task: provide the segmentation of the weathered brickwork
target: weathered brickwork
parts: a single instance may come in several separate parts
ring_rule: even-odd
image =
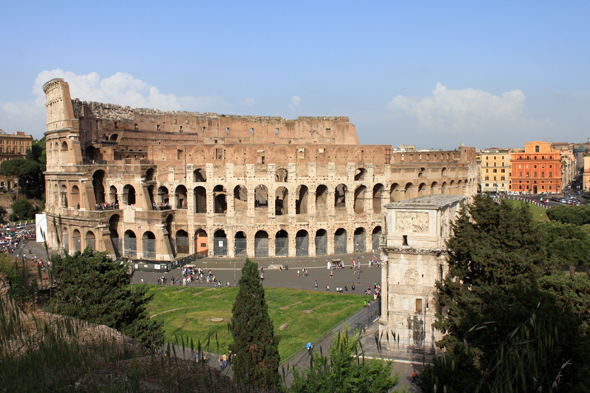
[[[477,185],[477,171],[474,148],[461,147],[453,151],[397,151],[386,145],[360,145],[355,128],[346,117],[300,117],[292,121],[277,117],[233,116],[191,112],[166,112],[71,100],[67,82],[55,78],[43,86],[47,97],[47,170],[46,175],[49,242],[52,248],[67,246],[71,250],[82,249],[87,245],[119,255],[142,259],[169,260],[197,252],[206,252],[210,255],[245,256],[285,256],[329,254],[378,249],[384,204],[422,195],[439,194],[474,195]],[[110,204],[105,211],[97,208]]]

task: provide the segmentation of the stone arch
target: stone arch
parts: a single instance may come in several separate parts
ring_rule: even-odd
[[[335,199],[334,204],[335,208],[345,208],[346,206],[346,200],[347,186],[343,184],[340,184],[336,186],[335,191]]]
[[[76,251],[81,252],[82,250],[81,233],[78,229],[74,229],[72,233],[73,243],[74,247],[74,251]]]
[[[296,234],[296,256],[304,257],[309,255],[309,235],[307,231],[305,230],[299,230]]]
[[[276,189],[275,196],[275,215],[279,216],[280,215],[288,215],[288,197],[289,199],[288,190],[286,187],[281,186]]]
[[[109,139],[110,142],[116,142],[118,138],[118,134],[112,134]]]
[[[235,235],[234,242],[234,253],[235,257],[242,257],[247,256],[247,238],[245,232],[241,231],[237,231]]]
[[[452,194],[456,194],[456,185],[454,180],[451,180],[449,184],[449,194],[454,195]]]
[[[356,187],[354,194],[354,212],[357,214],[361,214],[365,213],[366,209],[366,193],[367,187],[363,185]]]
[[[418,193],[417,187],[412,184],[414,183],[408,182],[405,186],[404,199],[407,199],[416,197]]]
[[[62,207],[68,208],[69,207],[68,200],[68,193],[67,186],[62,184],[61,187],[61,203]]]
[[[380,214],[382,210],[382,198],[384,189],[384,185],[379,183],[375,185],[374,184],[373,191],[373,213],[378,214]]]
[[[194,188],[193,192],[195,201],[194,200],[195,209],[195,213],[198,214],[203,214],[207,212],[207,193],[205,188],[201,186],[199,186]]]
[[[436,181],[432,182],[432,183],[430,187],[430,194],[432,195],[436,195],[440,194],[440,188],[439,184]]]
[[[288,171],[284,168],[280,168],[276,170],[275,181],[278,182],[287,182],[288,176]]]
[[[382,233],[382,229],[381,226],[377,226],[373,229],[372,234],[372,248],[373,252],[378,251],[379,247],[380,237]]]
[[[248,191],[246,186],[240,184],[234,187],[234,211],[247,211],[248,207]]]
[[[289,256],[289,237],[288,233],[284,230],[279,230],[275,236],[275,256]]]
[[[88,161],[92,162],[95,158],[95,154],[96,148],[95,150],[94,146],[91,145],[87,147],[85,151],[85,157]]]
[[[96,237],[94,233],[94,232],[89,230],[89,231],[86,232],[85,237],[85,241],[86,247],[90,246],[92,250],[96,250]]]
[[[217,256],[227,256],[227,237],[225,231],[221,229],[219,229],[214,232],[214,255]]]
[[[320,212],[325,211],[328,209],[328,190],[327,186],[323,185],[319,185],[316,189],[316,202],[315,200],[316,206],[315,204],[316,210],[316,215]]]
[[[418,187],[418,196],[421,196],[428,195],[429,191],[429,189],[426,185],[425,183],[420,183],[420,184]]]
[[[93,181],[92,181],[96,203],[99,204],[105,203],[105,188],[104,184],[105,174],[104,170],[96,170],[93,175]]]
[[[297,187],[296,192],[297,199],[296,200],[296,214],[308,214],[308,200],[309,192],[308,187],[304,185],[301,185]]]
[[[366,169],[364,168],[357,168],[356,171],[354,178],[355,181],[363,181],[366,173]]]
[[[255,257],[268,257],[269,253],[269,237],[266,231],[261,230],[256,232],[255,237]]]
[[[148,196],[150,205],[153,207],[155,204],[154,192],[155,186],[152,184],[150,184],[147,188]]]
[[[344,228],[340,228],[335,231],[334,238],[334,253],[337,254],[346,254],[347,252],[347,232]]]
[[[208,251],[208,244],[207,233],[206,231],[202,229],[198,229],[195,233],[194,239],[195,243],[195,247],[196,253],[201,254],[206,254]]]
[[[201,168],[198,168],[194,170],[193,174],[193,178],[194,182],[206,182],[207,180],[207,178],[205,170]]]
[[[79,189],[77,185],[73,185],[70,192],[70,200],[72,204],[72,207],[79,209],[80,207],[80,193]]]
[[[147,181],[151,181],[155,180],[155,172],[154,168],[149,168],[146,172],[145,180]]]
[[[403,193],[406,191],[401,189],[398,183],[393,183],[390,188],[390,202],[395,202],[400,201],[404,199]]]
[[[188,206],[187,190],[185,186],[183,185],[178,185],[175,190],[176,209],[179,209],[186,210]]]
[[[118,198],[117,188],[113,185],[111,185],[109,189],[109,197],[110,203],[117,204],[119,203]]]
[[[364,228],[360,227],[355,230],[354,235],[354,248],[355,252],[365,252],[366,250],[366,232]]]
[[[136,240],[136,236],[135,232],[131,230],[127,230],[124,235],[123,254],[124,255],[133,258],[135,258],[137,253]]]
[[[63,227],[62,232],[63,249],[64,247],[67,253],[69,253],[70,247],[70,242],[69,231],[68,227]]]
[[[213,191],[214,197],[214,213],[219,214],[225,214],[227,211],[227,201],[226,199],[227,195],[227,191],[223,185],[216,185]],[[226,253],[227,251],[227,245],[226,247]]]
[[[327,255],[328,251],[327,244],[328,246],[328,238],[327,231],[324,229],[320,229],[316,231],[315,242],[316,251],[316,255]]]
[[[260,208],[267,209],[268,207],[268,189],[265,185],[261,184],[256,187],[255,190],[254,200],[255,204],[255,208]]]
[[[446,182],[443,182],[441,185],[441,194],[448,194],[449,192],[448,186]]]
[[[132,185],[128,184],[124,186],[123,191],[123,201],[125,205],[134,205],[136,202],[136,196],[135,189]]]
[[[156,258],[156,239],[154,233],[150,231],[145,231],[142,236],[142,243],[143,257],[146,258],[152,258],[150,259]]]
[[[176,232],[175,238],[176,252],[178,254],[189,254],[189,241],[188,234],[185,230],[181,229]]]
[[[441,170],[441,175],[442,177],[447,176],[447,168],[445,167],[444,166]]]

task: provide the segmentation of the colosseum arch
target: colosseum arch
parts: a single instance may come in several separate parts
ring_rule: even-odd
[[[142,242],[143,258],[153,259],[156,258],[156,239],[154,233],[151,231],[145,231],[142,236]]]
[[[269,209],[268,208],[268,189],[265,185],[261,184],[262,185],[258,185],[255,189],[255,200],[254,198],[255,204],[255,208]]]
[[[288,197],[289,199],[288,190],[286,187],[281,186],[276,189],[275,196],[275,215],[279,216],[288,214]]]
[[[93,175],[93,181],[92,181],[96,203],[101,204],[105,203],[105,185],[104,187],[105,172],[102,170],[96,170]]]
[[[63,141],[61,145],[60,154],[60,165],[65,165],[69,163],[68,150],[68,143],[65,141]]]
[[[109,229],[111,242],[117,258],[121,257],[122,253],[122,247],[121,240],[119,236],[119,230],[120,214],[113,214],[109,219]]]
[[[420,185],[418,187],[418,196],[423,196],[428,195],[430,190],[426,185],[425,183],[420,183]]]
[[[308,187],[304,185],[301,185],[297,187],[296,192],[297,199],[296,200],[296,214],[308,214],[308,200],[309,192]]]
[[[234,253],[235,257],[243,257],[247,256],[247,237],[244,231],[239,231],[235,234],[234,241]]]
[[[448,168],[444,167],[441,170],[441,175],[442,177],[447,176],[447,169]],[[447,155],[448,157],[448,154]]]
[[[315,242],[315,249],[316,255],[327,255],[328,253],[328,235],[326,230],[324,229],[320,229],[316,231]]]
[[[246,186],[240,184],[234,187],[233,193],[234,211],[246,211],[248,208],[248,191]]]
[[[176,204],[175,208],[178,209],[187,209],[188,207],[187,188],[183,185],[178,185],[175,190],[175,200]]]
[[[189,254],[189,242],[188,233],[184,230],[181,229],[176,232],[175,240],[176,248],[176,253],[179,254]]]
[[[275,179],[276,182],[287,182],[288,176],[288,172],[287,170],[283,168],[279,168],[276,172]]]
[[[149,198],[150,208],[154,206],[155,202],[154,191],[155,187],[154,184],[151,184],[147,186],[148,198]]]
[[[354,212],[357,214],[361,214],[365,213],[366,209],[366,190],[367,190],[366,186],[362,185],[356,188],[354,194]]]
[[[319,185],[316,189],[316,202],[315,200],[316,205],[315,206],[317,215],[318,214],[327,211],[328,207],[328,190],[327,186],[323,185]]]
[[[150,168],[146,171],[145,180],[146,181],[154,181],[155,179],[155,172],[154,168]]]
[[[418,191],[417,187],[410,182],[408,182],[405,186],[404,198],[402,199],[408,199],[413,198],[418,196]]]
[[[78,229],[74,229],[72,233],[74,249],[74,251],[81,252],[82,250],[81,234],[79,230]]]
[[[360,227],[355,230],[354,235],[354,248],[355,248],[354,252],[365,252],[366,250],[366,232],[364,228]]]
[[[443,183],[441,185],[441,194],[449,194],[449,189],[447,184],[448,183],[443,181]]]
[[[261,230],[256,232],[255,237],[255,257],[269,257],[269,237],[266,231]]]
[[[62,229],[62,240],[63,244],[62,247],[65,248],[65,249],[68,253],[70,249],[70,242],[69,231],[68,227],[64,226]]]
[[[204,170],[201,168],[197,168],[193,173],[193,181],[196,182],[206,182],[207,178],[205,170]]]
[[[451,180],[449,184],[449,191],[448,193],[452,195],[456,194],[456,185],[454,180]]]
[[[227,191],[223,185],[218,185],[213,189],[214,201],[214,214],[225,214],[227,211],[227,200],[226,202]]]
[[[334,235],[334,253],[337,254],[346,254],[347,252],[347,232],[344,228],[340,228],[338,229],[337,229]]]
[[[214,232],[214,255],[217,256],[227,256],[227,249],[228,249],[226,232],[221,229],[219,229]]]
[[[109,188],[109,203],[115,204],[119,203],[117,189],[114,185],[111,185]]]
[[[433,195],[437,195],[441,194],[441,192],[440,185],[435,181],[431,183],[430,190],[430,194]]]
[[[379,183],[380,184],[376,184],[373,188],[373,196],[372,200],[373,204],[373,213],[380,214],[382,210],[382,200],[384,188],[384,185]]]
[[[67,208],[69,207],[68,200],[68,191],[66,185],[62,185],[61,188],[61,206],[65,208]]]
[[[360,181],[364,180],[366,172],[366,169],[364,168],[357,168],[356,171],[354,178],[355,181]]]
[[[284,230],[279,230],[275,236],[275,256],[289,256],[289,237],[288,233]]]
[[[157,203],[164,204],[168,204],[169,202],[169,193],[168,188],[164,186],[160,186],[158,189],[157,196]]]
[[[135,189],[132,185],[128,184],[124,186],[123,191],[123,200],[124,204],[129,206],[137,204],[136,203],[136,196]]]
[[[203,186],[198,186],[193,189],[194,198],[195,214],[203,214],[207,212],[207,195],[206,190]]]
[[[90,247],[92,250],[96,250],[96,237],[93,231],[87,231],[85,237],[85,241],[86,247]]]
[[[200,228],[195,231],[194,238],[195,252],[202,255],[208,253],[208,238],[207,233],[204,229]]]
[[[299,230],[296,234],[296,256],[304,257],[309,255],[309,233],[305,230]]]
[[[79,209],[80,207],[80,200],[81,202],[79,188],[75,185],[73,185],[70,192],[70,197],[71,203],[73,208]]]
[[[390,192],[390,202],[395,202],[400,201],[404,199],[404,195],[405,190],[401,189],[398,183],[394,183],[391,185]]]
[[[123,255],[127,256],[128,257],[135,258],[137,254],[137,250],[136,237],[135,232],[131,230],[127,230],[124,235],[123,250]]]
[[[378,251],[379,249],[379,243],[382,232],[381,226],[377,226],[373,229],[372,234],[372,251]]]
[[[334,204],[335,208],[345,208],[346,206],[346,200],[347,186],[343,184],[340,184],[336,186],[335,191],[335,200]]]

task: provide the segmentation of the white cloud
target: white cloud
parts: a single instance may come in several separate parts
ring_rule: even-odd
[[[502,93],[501,97],[485,91],[472,89],[451,90],[437,82],[436,88],[432,92],[432,96],[423,98],[406,97],[399,95],[387,104],[388,108],[394,112],[402,120],[412,120],[415,124],[416,129],[425,133],[467,134],[504,133],[538,130],[547,130],[555,127],[548,119],[532,119],[524,117],[523,112],[526,95],[519,89]]]
[[[290,107],[293,111],[298,105],[299,107],[301,100],[300,96],[294,95],[296,96],[292,96],[290,99],[291,104],[289,104],[289,109]]]

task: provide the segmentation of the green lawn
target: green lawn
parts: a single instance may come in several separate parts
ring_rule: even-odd
[[[543,208],[532,204],[521,201],[506,199],[504,199],[506,202],[514,207],[518,206],[522,203],[526,203],[528,206],[530,210],[534,220],[539,221],[549,221],[549,219],[546,214],[546,209]]]
[[[209,351],[222,353],[226,351],[232,339],[227,327],[232,315],[232,307],[239,288],[191,288],[150,286],[150,290],[155,296],[149,307],[149,312],[156,320],[163,321],[166,339],[169,343],[176,343],[176,337],[182,336],[186,339],[192,339],[196,347],[197,339],[203,341],[207,334],[212,332],[217,334],[217,340],[212,339]],[[279,346],[280,355],[283,360],[303,348],[308,341],[313,341],[361,309],[366,298],[362,296],[283,288],[267,288],[265,294],[270,316],[274,323],[275,335],[282,337]],[[211,318],[223,318],[223,322],[212,322]],[[289,324],[283,331],[278,329],[284,324]]]

